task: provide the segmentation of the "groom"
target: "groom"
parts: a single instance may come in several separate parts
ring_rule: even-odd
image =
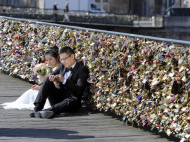
[[[48,118],[59,114],[63,112],[75,112],[79,110],[82,107],[81,102],[81,98],[87,84],[87,80],[89,73],[87,68],[76,61],[74,51],[73,49],[67,46],[66,47],[62,47],[59,52],[60,54],[60,59],[61,63],[59,67],[50,75],[44,81],[40,89],[34,104],[35,105],[34,112],[30,114],[31,117]],[[42,110],[46,101],[47,97],[48,98],[51,105],[50,109]],[[58,85],[57,87],[53,84],[58,81]]]

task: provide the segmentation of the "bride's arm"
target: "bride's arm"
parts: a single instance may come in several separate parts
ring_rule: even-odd
[[[62,68],[61,63],[58,67],[54,67],[52,71],[54,71],[50,74],[52,75],[55,75],[59,73],[61,68]],[[56,81],[53,82],[56,88],[59,88],[58,82]]]
[[[58,83],[56,80],[55,82],[53,82],[56,88],[59,88]]]
[[[35,85],[32,86],[32,89],[35,90],[39,90],[40,88],[40,86],[35,84]]]
[[[45,79],[47,76],[46,75],[44,76],[39,75],[39,79],[41,84]]]
[[[36,84],[31,87],[33,90],[40,90],[40,85],[36,85]],[[39,75],[40,84],[45,80],[46,76],[43,76]]]

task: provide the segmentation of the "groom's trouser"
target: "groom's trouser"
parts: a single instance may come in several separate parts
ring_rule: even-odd
[[[51,106],[51,108],[47,110],[51,110],[54,111],[54,114],[57,115],[63,112],[74,112],[78,111],[81,107],[81,104],[79,99],[78,98],[71,95],[70,94],[66,89],[64,91],[56,88],[53,82],[49,81],[49,78],[46,78],[43,83],[41,87],[34,103],[35,107],[37,107],[36,110],[38,111],[42,110],[45,104],[47,98],[48,98]]]

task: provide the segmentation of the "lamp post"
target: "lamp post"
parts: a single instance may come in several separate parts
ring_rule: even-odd
[[[181,6],[181,0],[180,1],[180,8]]]
[[[80,0],[79,1],[78,8],[78,12],[80,12]]]
[[[167,0],[167,8],[169,8],[169,0]]]

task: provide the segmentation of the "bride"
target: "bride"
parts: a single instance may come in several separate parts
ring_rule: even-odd
[[[0,105],[2,105],[4,109],[17,109],[21,110],[22,109],[26,109],[33,110],[34,108],[34,104],[33,104],[39,91],[40,87],[39,85],[33,85],[33,86],[19,97],[16,101],[8,103],[4,103]],[[48,48],[45,52],[45,58],[46,62],[52,69],[53,72],[59,65],[60,64],[58,52],[58,47],[56,46],[55,46]],[[45,104],[44,109],[51,107],[49,103],[48,98]],[[47,77],[40,76],[40,81],[43,82],[43,80]],[[55,86],[59,86],[58,85],[55,81]]]

